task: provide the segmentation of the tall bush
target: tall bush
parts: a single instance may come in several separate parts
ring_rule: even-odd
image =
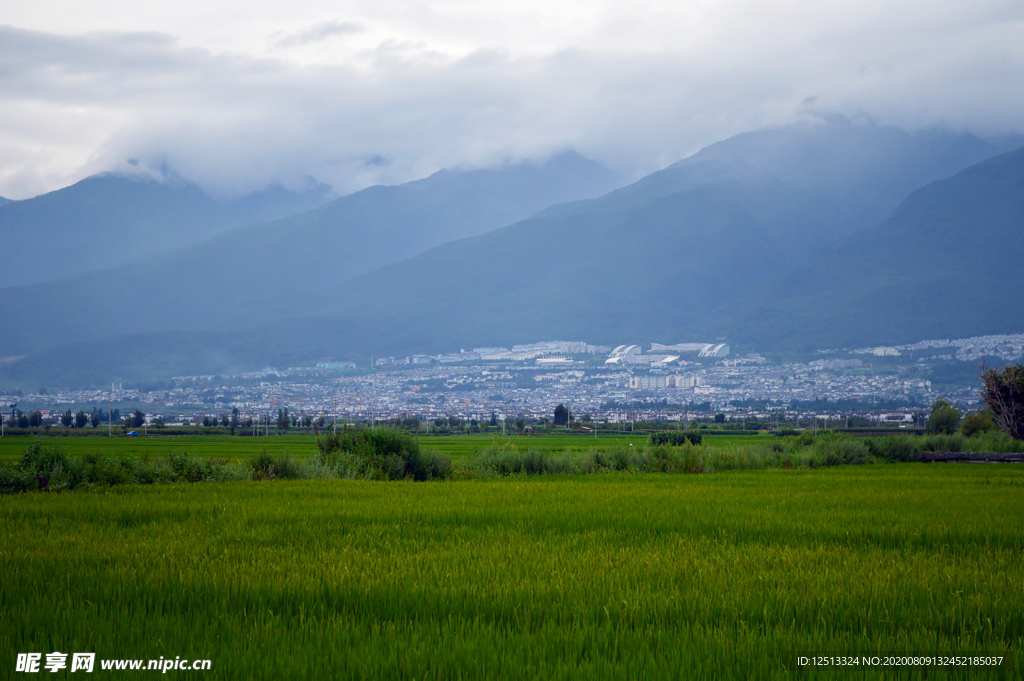
[[[393,480],[409,479],[420,481],[450,477],[452,470],[450,458],[436,452],[422,452],[417,439],[405,431],[387,428],[357,431],[344,431],[335,435],[327,434],[318,438],[318,463],[336,468],[343,476]]]

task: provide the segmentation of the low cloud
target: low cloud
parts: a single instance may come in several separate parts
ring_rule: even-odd
[[[994,1],[977,5],[925,3],[918,14],[886,9],[890,3],[850,3],[838,20],[822,10],[767,17],[759,4],[726,3],[735,13],[687,30],[679,17],[605,15],[570,47],[514,50],[499,46],[459,51],[403,34],[365,43],[375,31],[356,23],[326,22],[280,35],[270,42],[281,48],[334,44],[331,38],[349,34],[362,42],[337,60],[301,64],[282,57],[221,52],[181,45],[175,37],[151,32],[114,32],[62,35],[0,26],[0,195],[21,198],[67,184],[93,172],[124,167],[130,157],[144,167],[166,167],[219,193],[238,193],[276,182],[299,183],[312,176],[344,193],[373,183],[408,181],[448,165],[478,165],[538,157],[572,147],[631,177],[664,166],[707,144],[739,132],[834,112],[915,128],[944,126],[991,134],[1021,132],[1024,113],[1024,48],[1020,47],[1024,10],[1016,3]]]
[[[366,29],[363,25],[355,22],[347,22],[331,21],[318,24],[305,30],[288,34],[275,40],[273,45],[278,48],[291,48],[319,42],[335,37],[360,33]]]

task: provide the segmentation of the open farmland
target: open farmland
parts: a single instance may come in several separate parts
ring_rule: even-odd
[[[0,438],[0,461],[16,461],[26,447],[35,442],[57,448],[70,456],[93,454],[113,458],[138,457],[146,455],[153,457],[164,456],[173,451],[184,451],[196,456],[226,460],[232,462],[245,460],[265,449],[274,454],[280,454],[286,451],[298,458],[305,458],[316,451],[316,437],[303,435],[263,437],[216,436],[170,436],[126,437],[122,436],[109,438],[100,436],[37,437],[25,436]]]
[[[133,486],[66,494],[25,494],[0,498],[1,644],[11,670],[15,651],[96,651],[98,659],[180,657],[213,660],[203,678],[694,678],[763,678],[791,676],[796,652],[871,653],[995,653],[1006,657],[1000,668],[959,670],[954,675],[972,678],[1018,678],[1024,634],[1024,469],[1008,465],[973,466],[896,464],[794,471],[747,471],[708,475],[624,475],[473,480],[432,483],[314,480]]]

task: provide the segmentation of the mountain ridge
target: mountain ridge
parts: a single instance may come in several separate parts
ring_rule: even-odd
[[[786,319],[792,345],[807,349],[798,339],[810,329],[822,345],[901,343],[927,337],[954,337],[1018,331],[1024,327],[1024,307],[1013,305],[1009,292],[1024,284],[1018,265],[1024,253],[1024,146],[972,166],[950,178],[933,182],[912,193],[884,223],[854,239],[848,239],[822,248],[814,259],[774,280],[741,311],[733,310],[732,332],[745,342],[768,332],[772,312]],[[842,322],[853,314],[854,324]],[[906,322],[917,318],[911,330]],[[842,315],[829,311],[842,308]],[[934,310],[931,318],[922,313]]]
[[[75,273],[115,266],[152,255],[165,249],[198,242],[216,233],[247,224],[260,215],[276,218],[308,210],[327,201],[331,190],[325,185],[315,184],[301,192],[293,192],[276,185],[236,199],[214,199],[196,185],[177,179],[165,181],[140,175],[100,173],[53,192],[0,206],[0,236],[15,247],[0,251],[0,288],[40,282]]]
[[[267,300],[278,300],[286,308],[303,289],[332,285],[419,252],[441,242],[492,229],[546,207],[548,203],[605,191],[619,182],[618,175],[575,153],[562,153],[543,162],[501,166],[490,169],[440,172],[405,185],[369,187],[298,215],[224,232],[199,244],[162,253],[145,260],[102,271],[78,273],[48,282],[7,289],[0,296],[0,347],[9,355],[50,345],[106,336],[216,326],[232,309],[244,325],[249,316],[265,315]],[[38,300],[62,300],[60,316],[37,314]]]
[[[953,136],[950,148],[972,172],[959,168],[949,178],[911,190],[887,221],[844,235],[837,203],[856,198],[841,195],[849,175],[833,174],[827,192],[812,191],[759,171],[728,172],[728,166],[710,158],[666,169],[601,197],[548,208],[523,221],[480,235],[452,241],[338,284],[292,297],[264,297],[258,315],[230,316],[202,332],[178,334],[174,345],[158,334],[115,338],[85,346],[73,344],[41,352],[5,369],[7,376],[56,375],[76,361],[87,365],[91,376],[121,374],[127,365],[142,376],[147,355],[162,366],[173,366],[172,356],[201,373],[305,362],[325,357],[366,361],[369,355],[449,351],[453,348],[571,337],[607,345],[641,337],[647,342],[675,342],[687,337],[727,338],[754,350],[835,346],[838,338],[859,339],[849,328],[873,313],[885,319],[871,334],[909,324],[906,310],[885,311],[869,296],[843,298],[843,277],[873,258],[861,250],[840,258],[858,240],[884,244],[885,237],[920,201],[933,202],[954,183],[957,187],[978,172],[968,161],[980,146],[956,153],[960,138]],[[878,186],[892,174],[888,167],[876,174],[867,164],[867,186]],[[898,296],[900,282],[881,280],[877,295]],[[929,312],[928,290],[912,292],[915,305]],[[943,326],[920,324],[914,336],[930,337]],[[937,172],[928,154],[920,158],[922,172]],[[832,247],[820,241],[829,234],[836,234]],[[878,268],[897,262],[878,257]],[[949,229],[964,231],[963,217]],[[875,194],[865,200],[876,210]]]

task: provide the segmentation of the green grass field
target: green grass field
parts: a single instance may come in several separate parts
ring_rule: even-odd
[[[1000,668],[953,670],[952,678],[1019,678],[1024,668],[1024,466],[894,464],[793,471],[747,471],[707,475],[594,475],[583,478],[490,479],[430,483],[317,480],[130,486],[61,494],[0,496],[1,645],[4,676],[12,676],[17,652],[96,652],[98,658],[210,658],[212,670],[174,675],[224,679],[384,678],[627,679],[732,678],[833,678],[836,673],[794,669],[796,653],[995,653],[1006,657]],[[904,669],[882,675],[895,678],[943,678],[936,670]]]
[[[149,456],[163,456],[172,451],[185,451],[196,455],[227,460],[233,462],[250,458],[265,448],[275,455],[287,450],[296,457],[304,458],[316,451],[316,439],[311,436],[236,437],[218,436],[202,436],[98,437],[7,437],[0,439],[0,461],[13,461],[18,459],[22,451],[33,442],[40,442],[44,445],[58,448],[70,456],[77,456],[96,453],[110,458]]]

